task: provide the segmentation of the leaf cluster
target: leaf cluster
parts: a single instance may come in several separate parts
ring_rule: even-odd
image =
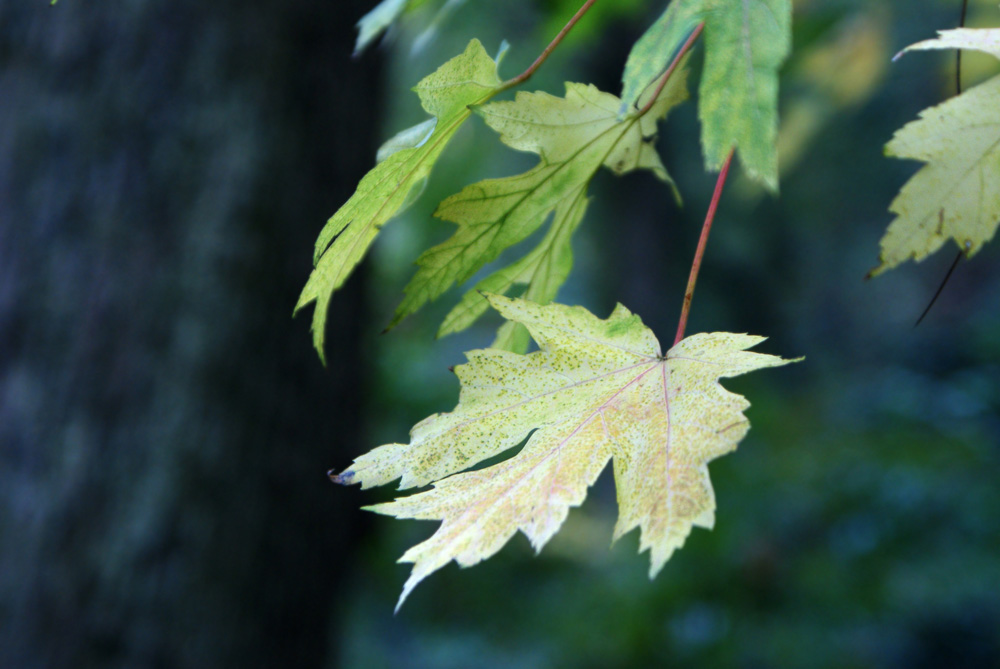
[[[638,527],[641,551],[650,550],[652,578],[695,527],[714,525],[715,500],[707,464],[735,448],[748,430],[746,399],[722,388],[721,379],[794,361],[748,351],[765,338],[721,332],[683,336],[704,245],[731,161],[736,156],[747,175],[777,194],[778,72],[791,47],[791,0],[674,0],[635,44],[624,67],[620,97],[584,83],[566,82],[564,95],[519,91],[512,100],[492,100],[527,80],[594,1],[587,1],[530,70],[505,82],[498,73],[504,50],[492,59],[477,40],[413,88],[430,118],[390,139],[352,197],[329,220],[317,239],[314,268],[295,309],[314,303],[313,338],[321,357],[332,295],[347,279],[381,230],[417,197],[455,131],[475,115],[493,130],[506,146],[538,155],[538,163],[524,173],[473,183],[439,203],[434,215],[456,225],[450,238],[422,253],[390,327],[456,286],[481,275],[445,317],[438,336],[463,331],[493,306],[505,319],[490,348],[468,352],[468,362],[455,368],[463,389],[453,412],[433,415],[414,426],[409,443],[385,444],[360,457],[333,481],[370,487],[400,480],[400,489],[434,486],[371,509],[390,516],[442,521],[437,531],[401,558],[414,565],[399,604],[423,578],[452,561],[466,567],[492,556],[519,531],[540,551],[609,462],[613,463],[619,510],[615,539]],[[554,303],[573,263],[572,238],[584,220],[590,200],[588,185],[602,167],[618,175],[647,169],[681,198],[655,148],[659,122],[688,98],[688,55],[699,39],[706,51],[696,88],[704,166],[720,174],[696,254],[674,345],[664,353],[652,332],[621,304],[604,320],[583,309]],[[1000,76],[935,107],[900,130],[886,148],[887,155],[926,162],[890,206],[896,216],[882,242],[877,275],[910,258],[920,260],[953,238],[968,257],[995,235],[1000,215]],[[1000,30],[952,30],[904,50],[975,49],[1000,58]],[[385,0],[360,21],[359,51],[418,1]],[[544,229],[537,246],[502,267],[491,266],[503,253]],[[518,453],[488,467],[475,467],[520,445]],[[526,355],[532,338],[540,349]]]

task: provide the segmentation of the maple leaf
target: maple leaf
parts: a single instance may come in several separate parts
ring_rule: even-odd
[[[444,521],[432,537],[408,550],[399,561],[414,563],[396,609],[423,578],[452,561],[468,567],[492,556],[520,529],[538,551],[557,532],[572,506],[578,506],[609,459],[613,459],[620,513],[614,538],[640,527],[640,551],[651,550],[651,579],[686,538],[694,525],[710,528],[714,521],[714,495],[706,463],[734,449],[748,430],[745,399],[724,389],[717,380],[793,361],[747,351],[765,338],[731,333],[699,334],[686,338],[663,355],[654,334],[620,304],[608,319],[600,319],[582,308],[553,304],[545,306],[491,294],[487,299],[506,318],[526,327],[541,349],[527,356],[490,348],[467,353],[468,363],[454,368],[463,386],[454,412],[433,415],[413,427],[410,444],[387,444],[359,457],[350,468],[333,479],[341,484],[359,483],[365,488],[399,479],[401,489],[434,483],[433,489],[368,508],[394,517]],[[508,459],[480,470],[463,471],[524,441],[524,449]]]
[[[479,182],[444,200],[434,214],[459,226],[451,238],[423,253],[416,262],[420,267],[406,289],[391,326],[458,282],[463,282],[506,249],[530,236],[554,212],[548,233],[531,254],[485,278],[469,291],[441,325],[439,336],[465,329],[489,308],[482,291],[504,293],[516,285],[528,285],[524,297],[541,304],[552,301],[572,266],[570,239],[586,211],[586,187],[602,165],[619,174],[646,168],[668,184],[674,186],[654,147],[657,120],[666,116],[669,110],[687,98],[685,68],[674,74],[647,114],[619,117],[620,99],[589,85],[566,82],[566,96],[561,98],[542,92],[518,94],[513,102],[495,102],[475,110],[509,147],[539,154],[540,162],[524,174]],[[527,344],[527,333],[512,327],[502,329],[493,345],[521,351]]]
[[[332,293],[341,286],[353,269],[361,260],[383,225],[405,208],[420,191],[435,162],[455,132],[471,114],[470,107],[485,102],[501,88],[497,71],[498,61],[489,57],[478,40],[472,40],[462,54],[448,61],[414,88],[425,110],[435,118],[433,130],[418,142],[413,142],[413,128],[408,137],[403,133],[396,138],[405,148],[394,147],[382,155],[386,157],[362,179],[353,195],[329,220],[317,238],[313,270],[295,308],[296,312],[312,302],[316,303],[312,326],[314,344],[322,359],[324,355],[325,324]]]
[[[636,43],[630,53],[623,75],[623,107],[631,107],[667,66],[699,23],[704,22],[706,57],[699,88],[699,118],[702,124],[702,142],[706,165],[712,170],[718,171],[733,148],[737,148],[742,164],[749,174],[776,192],[778,185],[777,155],[776,151],[778,70],[789,53],[791,40],[791,1],[785,0],[674,0],[664,13]]]
[[[921,112],[918,119],[902,127],[885,147],[887,155],[918,160],[927,163],[906,183],[889,207],[895,215],[880,243],[879,265],[868,273],[871,278],[910,259],[919,261],[937,250],[949,239],[954,239],[963,253],[969,258],[995,235],[1000,219],[1000,75],[941,104]],[[958,29],[938,32],[941,37],[912,45],[903,51],[955,48],[980,50],[1000,59],[1000,29]]]

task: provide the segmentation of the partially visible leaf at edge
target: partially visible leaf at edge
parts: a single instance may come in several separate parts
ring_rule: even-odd
[[[380,35],[391,27],[405,13],[417,9],[426,4],[429,0],[384,0],[360,19],[357,24],[359,32],[353,54],[356,57],[363,51]],[[464,4],[465,0],[448,0],[439,8],[427,27],[415,38],[411,51],[415,53],[431,42],[440,26],[457,7]]]
[[[622,76],[623,86],[620,114],[624,116],[630,108],[636,108],[639,98],[648,87],[656,83],[656,79],[664,72],[688,38],[703,19],[704,7],[704,0],[673,0],[657,21],[635,42],[629,54]]]
[[[900,54],[916,50],[957,49],[965,49],[976,50],[993,56],[1000,59],[1000,29],[990,29],[958,28],[960,29],[944,30],[938,31],[939,38],[921,41],[906,47]]]
[[[467,187],[441,203],[434,215],[459,224],[454,236],[423,253],[416,261],[420,268],[405,289],[406,296],[398,308],[393,325],[458,282],[464,282],[501,252],[528,237],[555,211],[551,232],[530,257],[489,277],[463,297],[456,310],[447,316],[439,335],[467,328],[488,306],[478,292],[485,288],[502,292],[517,284],[528,284],[526,296],[543,303],[552,300],[569,271],[572,261],[568,237],[579,223],[586,201],[584,194],[591,179],[602,165],[619,174],[645,168],[674,187],[654,147],[658,120],[687,97],[685,67],[675,73],[647,114],[618,117],[621,100],[590,85],[566,83],[566,97],[560,98],[544,93],[518,93],[514,101],[492,103],[476,110],[500,135],[503,142],[515,149],[539,153],[540,162],[526,173],[506,178],[485,180]],[[501,333],[496,344],[520,347],[527,344],[526,336],[510,337],[511,333]]]
[[[466,2],[466,0],[446,0],[446,2],[439,8],[430,22],[419,35],[415,38],[411,47],[411,53],[415,54],[418,53],[434,40],[441,27],[450,17],[453,12]]]
[[[354,55],[356,56],[366,49],[376,38],[399,18],[407,8],[410,0],[384,0],[367,13],[358,21],[357,26],[359,32],[354,49]]]
[[[1000,75],[941,104],[922,111],[917,119],[900,129],[886,146],[886,155],[927,162],[903,187],[889,208],[895,215],[880,243],[879,265],[868,274],[872,278],[910,259],[919,261],[936,251],[949,239],[953,239],[964,254],[969,258],[994,236],[1000,223]],[[960,48],[976,49],[1000,58],[1000,29],[958,29],[940,32],[941,38],[913,44],[903,51],[929,49]]]
[[[732,148],[737,148],[741,163],[749,175],[758,179],[773,191],[779,189],[776,145],[778,117],[778,70],[789,53],[791,41],[791,0],[710,0],[705,29],[706,51],[705,64],[699,89],[699,117],[702,123],[702,140],[706,163],[712,171],[720,168]]]
[[[777,133],[778,70],[789,53],[791,40],[791,1],[784,0],[673,0],[662,16],[636,43],[628,59],[623,77],[623,106],[633,106],[640,95],[667,66],[697,24],[704,20],[705,63],[699,88],[699,118],[702,124],[702,144],[707,168],[718,171],[732,149],[736,148],[746,172],[775,192],[778,187],[776,139]]]
[[[650,577],[654,577],[695,526],[713,527],[715,500],[706,463],[734,449],[750,427],[742,412],[750,405],[743,397],[725,390],[717,380],[793,361],[747,351],[765,338],[731,333],[699,334],[686,338],[663,355],[654,334],[620,304],[608,319],[599,319],[583,308],[552,304],[547,306],[491,295],[488,300],[505,317],[526,327],[541,349],[527,356],[489,348],[468,353],[468,363],[454,368],[463,386],[454,412],[433,415],[413,427],[410,444],[388,444],[363,455],[334,481],[368,487],[401,478],[400,489],[434,483],[433,489],[369,508],[394,517],[444,521],[432,537],[407,551],[400,560],[415,564],[399,600],[399,605],[423,578],[452,561],[466,567],[491,557],[520,529],[538,551],[558,530],[572,506],[578,506],[609,459],[613,459],[619,511],[614,539],[640,527],[640,551],[651,551]],[[523,450],[508,459],[477,471],[463,471],[526,440]]]
[[[497,73],[497,61],[489,57],[478,40],[472,40],[462,54],[448,61],[414,88],[427,112],[438,119],[433,131],[420,145],[394,152],[377,165],[362,179],[353,195],[329,220],[317,239],[313,270],[296,306],[296,312],[312,302],[316,302],[312,328],[315,347],[323,359],[326,318],[332,293],[339,288],[362,258],[381,228],[412,201],[412,193],[418,192],[447,143],[471,113],[470,107],[485,102],[499,90],[501,83]]]

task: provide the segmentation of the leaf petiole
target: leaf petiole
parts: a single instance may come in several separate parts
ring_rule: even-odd
[[[504,82],[497,93],[505,91],[527,81],[549,56],[562,41],[568,33],[597,0],[587,0],[567,23],[550,43],[529,67],[523,72],[515,77]]]
[[[674,344],[675,346],[683,339],[698,274],[717,207],[727,176],[733,155],[735,149],[731,149],[720,171],[715,188],[705,219],[692,265],[684,297],[682,309]]]
[[[956,52],[956,71],[955,75],[956,85],[956,95],[961,95],[962,91],[962,79],[961,75],[962,69],[962,50],[958,49]],[[963,0],[959,23],[960,28],[964,27],[966,22],[968,4],[968,0]]]
[[[932,299],[915,323],[914,328],[920,325],[940,296],[965,253],[961,250],[957,253],[953,262]],[[956,68],[955,73],[956,95],[962,95],[962,49],[956,50]],[[963,0],[959,23],[959,28],[964,27],[966,22],[968,4],[968,0]]]
[[[693,30],[685,42],[677,52],[670,64],[661,77],[655,92],[638,112],[636,116],[641,117],[647,113],[655,103],[666,84],[684,56],[688,52],[700,35],[704,28],[704,22],[700,22]]]

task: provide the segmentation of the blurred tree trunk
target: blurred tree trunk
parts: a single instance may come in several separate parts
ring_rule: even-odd
[[[344,462],[357,448],[361,367],[357,354],[361,308],[359,276],[336,297],[328,341],[330,368],[324,372],[310,346],[308,314],[293,321],[290,313],[310,268],[312,245],[321,224],[346,198],[373,160],[377,73],[372,55],[352,63],[353,24],[370,3],[351,0],[267,0],[261,2],[158,0],[47,4],[37,1],[0,3],[0,667],[225,667],[321,666],[328,654],[336,597],[359,528],[324,476],[325,467]]]

